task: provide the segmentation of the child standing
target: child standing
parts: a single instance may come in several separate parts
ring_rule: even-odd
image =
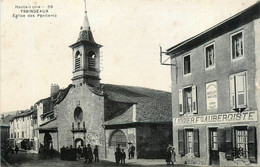
[[[122,149],[121,156],[121,165],[124,164],[125,164],[126,154],[124,151],[124,149]]]

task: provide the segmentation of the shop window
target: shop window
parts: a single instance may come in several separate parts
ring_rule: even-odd
[[[183,63],[184,70],[183,68],[184,75],[191,73],[191,68],[190,55],[187,55],[183,57],[184,65]]]
[[[89,51],[87,55],[88,61],[87,59],[88,63],[88,69],[91,71],[95,71],[96,70],[95,65],[96,67],[96,57],[95,52],[91,51]]]
[[[178,150],[180,155],[184,156],[186,154],[191,154],[197,157],[199,157],[199,130],[197,129],[178,129]]]
[[[241,32],[243,31],[239,32],[231,36],[231,42],[232,48],[231,46],[232,54],[232,59],[237,59],[235,58],[243,57],[244,53],[243,42],[243,32]]]
[[[79,70],[81,67],[81,55],[82,55],[78,50],[75,55],[75,70]]]
[[[116,145],[120,144],[120,146],[125,147],[127,146],[127,142],[125,134],[120,130],[116,130],[118,131],[113,132],[111,135],[109,143],[109,146],[118,146]]]
[[[205,51],[206,64],[206,68],[210,67],[214,67],[215,65],[215,55],[214,44],[210,44],[212,45],[206,46]]]
[[[197,113],[197,99],[196,86],[191,86],[193,87],[182,88],[184,89],[179,90],[179,114],[181,115],[187,113]]]
[[[236,110],[241,109],[245,109],[247,106],[247,94],[246,77],[246,72],[242,72],[242,73],[235,74],[230,76],[230,104],[232,109]]]
[[[243,159],[247,158],[250,162],[255,163],[257,162],[257,152],[256,133],[256,128],[253,126],[245,127],[247,126],[241,126],[239,127],[229,127],[225,128],[225,149],[226,159],[229,160],[239,159],[239,158]]]

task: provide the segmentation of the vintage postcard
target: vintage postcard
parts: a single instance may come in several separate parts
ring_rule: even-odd
[[[129,166],[162,166],[172,164],[182,166],[192,165],[197,166],[205,165],[234,166],[260,165],[259,121],[260,95],[259,85],[260,77],[260,1],[253,0],[109,0],[1,0],[1,86],[1,166],[55,166],[57,162],[62,166],[115,166],[119,164]]]

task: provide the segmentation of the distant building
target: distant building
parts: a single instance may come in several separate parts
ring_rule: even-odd
[[[0,122],[1,132],[1,147],[5,147],[9,145],[9,129],[10,131],[9,119],[11,119],[11,115],[7,115],[6,118],[2,113]]]
[[[252,164],[260,166],[260,145],[259,141],[260,137],[259,125],[260,117],[259,111],[260,107],[260,92],[259,88],[260,76],[260,1],[256,4],[220,23],[215,26],[168,49],[167,54],[171,56],[172,86],[172,96],[173,132],[173,141],[177,154],[177,163],[186,164],[233,166],[240,166]]]
[[[55,89],[58,93],[55,93],[49,98],[41,100],[36,103],[38,112],[39,138],[39,143],[43,144],[47,147],[53,146],[53,148],[59,151],[61,147],[73,145],[73,147],[82,146],[89,144],[93,147],[98,144],[100,157],[114,157],[115,148],[119,143],[122,148],[128,149],[130,143],[135,146],[136,158],[163,158],[164,152],[168,145],[172,143],[171,94],[167,92],[144,88],[104,84],[100,83],[100,53],[99,49],[103,47],[95,42],[88,21],[87,15],[85,15],[84,22],[79,35],[78,41],[71,46],[73,55],[73,73],[72,84],[66,88],[61,90]]]
[[[34,137],[35,135],[34,126],[36,118],[35,113],[36,115],[36,111],[34,107],[30,107],[32,108],[24,111],[18,111],[16,115],[10,121],[10,141],[9,143],[14,146],[16,145],[21,148],[26,149],[33,149],[34,147]]]

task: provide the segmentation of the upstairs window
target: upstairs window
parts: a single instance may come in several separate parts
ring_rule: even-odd
[[[81,67],[81,55],[82,55],[78,50],[75,55],[75,70],[79,70]]]
[[[89,51],[87,55],[88,59],[88,69],[91,71],[95,71],[96,70],[95,65],[96,67],[96,56],[94,52],[93,51]]]
[[[210,67],[214,67],[215,65],[215,57],[214,44],[210,44],[210,45],[205,47],[206,64],[206,68]]]
[[[184,75],[191,73],[191,68],[190,55],[187,55],[183,57],[184,65],[183,63],[184,70],[183,68]]]
[[[243,32],[241,32],[243,31],[239,32],[231,36],[231,42],[232,48],[231,46],[232,54],[232,59],[237,59],[235,58],[243,57],[244,53],[243,42]]]
[[[179,90],[179,114],[182,115],[186,113],[197,113],[197,104],[196,86],[191,86],[193,87],[187,87]]]
[[[244,108],[244,110],[247,106],[247,94],[246,77],[246,72],[242,72],[242,73],[235,74],[230,76],[230,102],[231,108],[235,110],[238,109]]]

